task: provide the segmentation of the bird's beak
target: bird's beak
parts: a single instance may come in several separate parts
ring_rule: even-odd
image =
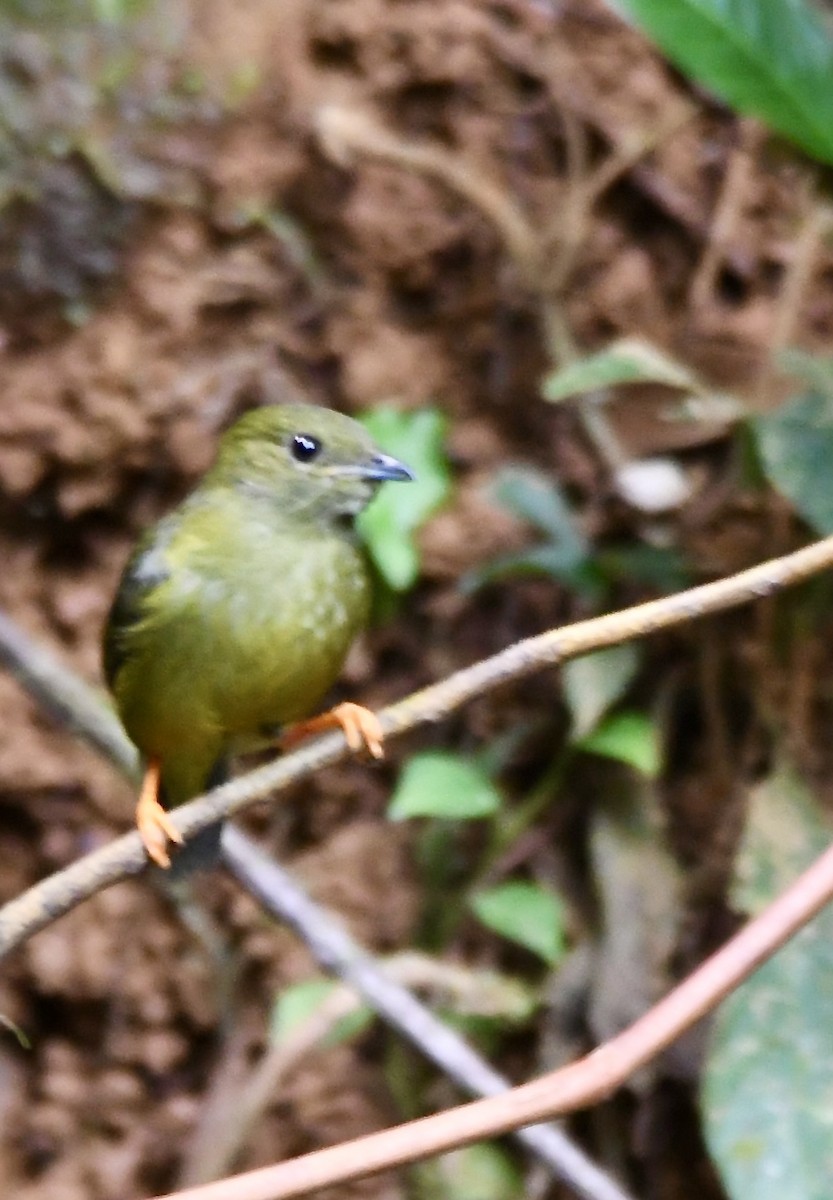
[[[392,456],[382,453],[376,453],[368,463],[361,468],[361,475],[368,480],[381,481],[413,481],[415,477],[414,473],[404,464]]]

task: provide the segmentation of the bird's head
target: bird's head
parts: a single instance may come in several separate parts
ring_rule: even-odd
[[[383,481],[409,481],[415,477],[403,463],[379,450],[361,423],[335,411],[304,404],[265,406],[248,412],[224,434],[211,476],[212,481],[262,495],[274,501],[286,515],[323,519],[355,516],[365,507]]]

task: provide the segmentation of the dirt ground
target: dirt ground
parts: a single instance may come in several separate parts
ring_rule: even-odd
[[[376,706],[541,629],[587,613],[587,600],[550,579],[508,578],[470,595],[458,587],[463,574],[535,536],[488,497],[488,484],[502,463],[530,463],[562,482],[593,544],[658,539],[681,548],[693,580],[711,578],[793,545],[798,533],[777,503],[741,490],[726,422],[665,420],[666,392],[635,388],[614,412],[617,434],[630,454],[678,454],[693,488],[681,511],[655,521],[622,501],[574,409],[543,402],[539,386],[565,328],[578,351],[596,349],[617,335],[643,335],[753,404],[773,404],[780,393],[762,366],[773,337],[820,349],[833,335],[833,252],[822,247],[796,312],[784,307],[784,281],[796,259],[809,204],[809,171],[686,83],[598,1],[300,0],[176,5],[177,51],[145,65],[129,132],[124,111],[102,105],[66,153],[38,159],[37,187],[5,186],[0,247],[0,606],[89,680],[100,681],[100,632],[118,575],[137,532],[181,496],[210,461],[218,432],[247,407],[295,393],[355,413],[387,400],[406,410],[436,402],[449,414],[455,493],[422,532],[423,575],[394,618],[371,632],[350,661],[341,691]],[[0,1043],[1,1191],[20,1200],[130,1200],[172,1188],[201,1125],[207,1093],[231,1055],[244,1064],[261,1052],[275,995],[310,972],[309,956],[226,878],[203,886],[204,900],[244,973],[244,998],[225,1011],[213,965],[174,911],[141,880],[108,890],[36,937],[8,963],[0,983],[0,1011],[27,1033],[28,1050],[9,1035]],[[637,689],[646,707],[667,697],[673,752],[661,808],[686,897],[661,980],[685,969],[732,927],[722,899],[743,781],[766,754],[760,712],[786,712],[787,734],[821,775],[826,762],[808,664],[823,660],[821,630],[795,661],[769,662],[771,611],[719,620],[651,646]],[[565,719],[550,676],[482,700],[443,727],[395,746],[379,771],[357,764],[327,772],[272,811],[264,805],[246,823],[376,953],[412,944],[423,903],[412,828],[385,823],[384,810],[400,762],[419,745],[473,749],[532,721],[505,776],[508,793],[519,794],[541,776]],[[129,827],[132,792],[94,753],[44,718],[10,678],[0,675],[0,901]],[[575,1125],[588,1150],[647,1198],[718,1200],[694,1111],[699,1044],[693,1041],[596,1118]],[[400,1116],[385,1074],[386,1039],[377,1034],[314,1056],[293,1074],[246,1142],[238,1167],[258,1165],[392,1123]],[[552,879],[571,894],[577,932],[590,921],[587,799],[601,785],[589,772],[567,804],[543,818],[502,867]],[[567,1036],[553,1012],[497,1053],[501,1068],[518,1079],[552,1064]],[[51,52],[24,38],[0,55],[0,71],[56,106]],[[539,979],[534,963],[469,924],[446,952],[472,964],[503,966]],[[203,83],[166,112],[150,112],[148,96],[184,66]],[[598,1001],[582,1019],[574,1050],[623,1020]],[[387,1177],[337,1190],[339,1196],[404,1197],[408,1183]],[[627,579],[614,588],[613,606],[651,595],[651,587]],[[33,105],[35,132],[58,119]],[[427,1085],[421,1104],[452,1100]]]

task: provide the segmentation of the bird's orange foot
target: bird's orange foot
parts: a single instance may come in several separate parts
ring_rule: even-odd
[[[374,758],[381,759],[384,755],[383,741],[384,735],[380,720],[371,710],[352,702],[345,702],[316,717],[293,724],[281,735],[280,744],[283,749],[290,749],[311,735],[335,728],[342,728],[350,750],[356,753],[366,748]]]
[[[160,777],[160,766],[157,761],[151,760],[146,771],[136,809],[136,823],[148,856],[159,866],[168,869],[171,864],[168,848],[169,841],[181,845],[183,838],[158,800]]]

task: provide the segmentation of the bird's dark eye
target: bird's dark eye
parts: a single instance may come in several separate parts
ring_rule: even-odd
[[[322,447],[320,441],[316,438],[307,434],[296,434],[291,438],[290,445],[290,450],[294,458],[300,462],[308,462],[315,458],[320,452]]]

